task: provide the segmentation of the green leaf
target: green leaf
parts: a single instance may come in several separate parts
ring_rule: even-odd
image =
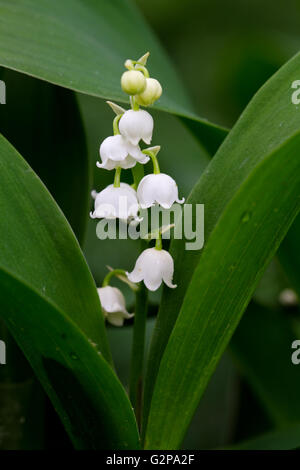
[[[267,433],[229,447],[226,447],[226,450],[289,450],[298,449],[300,446],[300,424],[293,425],[294,426]]]
[[[0,129],[5,136],[20,152],[43,181],[64,213],[73,228],[78,240],[82,243],[89,209],[90,174],[83,129],[74,93],[70,91],[10,70],[1,68],[1,77],[5,82],[9,95],[6,105],[1,108],[0,119]],[[0,439],[2,448],[37,448],[42,446],[44,435],[44,393],[41,387],[37,385],[34,373],[10,335],[0,329],[0,338],[5,339],[8,354],[6,367],[0,368],[1,392],[1,403],[0,410],[4,439]],[[24,378],[24,371],[28,372]]]
[[[268,158],[274,150],[300,129],[299,113],[296,106],[291,103],[291,84],[297,78],[300,65],[300,54],[297,54],[278,71],[258,92],[253,98],[205,171],[186,202],[192,204],[201,203],[205,205],[205,238],[206,242],[202,251],[185,251],[185,240],[174,240],[171,244],[171,253],[174,257],[175,269],[175,283],[179,285],[176,290],[164,289],[160,310],[150,350],[145,389],[145,413],[144,424],[146,422],[156,375],[159,368],[160,361],[179,312],[187,289],[195,269],[199,262],[201,256],[205,251],[210,235],[218,225],[221,217],[231,200],[236,197],[258,166]]]
[[[0,237],[2,248],[0,252],[0,266],[27,282],[45,297],[53,302],[63,311],[72,318],[93,342],[97,343],[105,356],[109,357],[108,348],[103,319],[100,308],[99,300],[92,277],[76,240],[70,228],[63,215],[46,189],[30,167],[15,150],[4,138],[0,136],[0,149],[1,155],[0,166],[1,174],[0,197]]]
[[[299,119],[296,107],[291,104],[291,96],[288,84],[292,82],[299,69],[300,56],[297,55],[273,76],[254,98],[209,165],[187,201],[191,203],[205,203],[205,214],[206,244],[202,252],[201,263],[197,266],[201,253],[184,251],[185,240],[174,242],[172,248],[177,274],[175,281],[179,286],[175,291],[165,291],[156,328],[150,356],[145,398],[145,417],[149,408],[153,386],[160,361],[180,308],[188,284],[193,275],[193,280],[184,301],[184,306],[171,338],[177,338],[185,319],[189,321],[184,326],[189,330],[193,319],[191,309],[194,301],[200,296],[199,302],[205,302],[200,309],[208,316],[215,308],[213,304],[216,298],[216,292],[220,292],[227,283],[232,280],[244,261],[239,258],[242,246],[238,240],[235,247],[230,246],[232,250],[231,257],[226,258],[228,265],[216,272],[216,267],[225,257],[219,252],[219,260],[214,259],[218,249],[225,250],[224,237],[219,240],[216,238],[221,226],[224,233],[230,228],[248,227],[248,236],[255,231],[253,224],[257,217],[265,218],[270,224],[270,232],[266,231],[263,238],[264,243],[256,242],[244,276],[249,276],[246,292],[242,290],[244,278],[240,276],[234,290],[235,302],[235,310],[231,309],[228,317],[228,312],[223,309],[220,320],[224,321],[223,327],[229,328],[221,346],[224,348],[232,332],[227,323],[231,326],[236,324],[270,255],[274,253],[298,209],[297,205],[299,194],[294,186],[293,200],[287,200],[289,182],[298,182],[295,176],[289,173],[285,181],[278,174],[288,172],[288,160],[282,161],[288,149],[294,150],[297,144],[297,137],[290,140],[286,147],[279,147],[299,130]],[[165,418],[164,424],[168,423],[175,434],[169,433],[168,443],[179,443],[202,390],[194,391],[194,402],[190,399],[189,411],[185,411],[185,425],[179,430]],[[263,169],[265,174],[274,171],[278,186],[274,186],[274,181],[269,181],[263,191],[259,186],[258,176],[264,178]],[[203,362],[200,377],[196,373],[198,383],[202,382],[203,389],[216,362],[207,370]],[[153,430],[159,421],[155,418],[157,403],[152,403],[153,414],[149,434],[153,440]],[[210,275],[209,292],[213,284],[215,291],[211,297],[211,306],[206,291],[201,289]],[[283,217],[279,220],[277,210],[292,211],[287,222]],[[261,190],[260,199],[255,208],[245,192],[246,187],[254,202],[258,194]],[[166,364],[173,347],[170,340],[163,360]],[[201,281],[199,273],[203,271],[204,258],[209,265],[209,271],[203,273]],[[221,349],[216,353],[214,346],[209,353],[218,360]],[[282,184],[281,201],[277,201],[279,184]],[[163,388],[161,382],[156,388],[158,397]],[[187,373],[192,370],[186,367],[185,362],[181,362],[181,366]],[[231,232],[228,241],[235,240],[235,231]],[[195,367],[198,372],[201,362],[197,356],[198,363]],[[163,382],[162,363],[159,374]],[[274,190],[273,201],[268,195]],[[182,402],[180,406],[187,403],[180,394]],[[149,445],[161,445],[151,440]],[[193,289],[197,294],[196,299],[192,297]],[[197,308],[192,311],[195,316],[199,312]],[[211,282],[215,275],[219,282]],[[172,405],[178,405],[177,400],[172,400]],[[288,207],[282,207],[284,198]],[[225,296],[224,302],[229,301],[230,297]],[[188,335],[190,348],[193,343]],[[176,371],[173,364],[172,370],[176,376]],[[287,155],[291,160],[295,155]],[[251,264],[256,258],[256,266]],[[176,412],[179,420],[179,407]],[[290,166],[296,165],[294,159]],[[239,304],[243,298],[245,304]],[[189,349],[187,340],[185,349]],[[277,168],[272,164],[277,161]],[[256,187],[256,194],[251,194]],[[177,387],[181,380],[177,379]],[[226,219],[227,226],[223,227]],[[218,279],[221,272],[223,277]],[[199,326],[198,336],[201,330]]]
[[[9,93],[6,105],[2,107],[0,117],[0,127],[3,134],[24,157],[29,164],[42,180],[66,216],[80,242],[83,240],[90,204],[91,175],[80,114],[74,93],[30,77],[5,69],[2,77],[5,81]]]
[[[0,272],[0,297],[4,317],[17,342],[23,350],[53,403],[77,449],[135,449],[139,447],[138,434],[134,416],[127,395],[108,363],[88,339],[65,314],[29,285],[2,268]]]
[[[230,345],[241,371],[245,376],[267,411],[276,426],[283,427],[296,422],[300,422],[300,405],[299,401],[300,385],[299,370],[292,362],[291,358],[293,351],[292,344],[296,337],[291,319],[286,312],[270,310],[255,304],[250,304],[231,341]]]
[[[226,135],[226,130],[197,117],[172,65],[156,39],[138,11],[129,0],[117,0],[110,2],[103,0],[67,0],[63,2],[59,0],[40,0],[37,5],[36,0],[0,0],[0,64],[4,66],[80,92],[103,98],[124,102],[128,101],[120,86],[120,78],[124,68],[124,63],[127,58],[136,59],[149,50],[151,54],[149,61],[151,75],[159,79],[163,87],[164,92],[156,107],[194,121],[198,133],[204,144],[210,151],[216,147]]]
[[[300,208],[299,186],[300,178],[298,155],[300,150],[300,132],[266,158],[249,175],[246,181],[229,203],[208,240],[199,263],[194,273],[185,297],[178,317],[162,358],[152,398],[146,437],[146,448],[178,448],[202,394],[215,367],[231,337],[263,271],[275,252]]]
[[[25,161],[4,138],[0,136],[0,208],[1,212],[0,227],[1,250],[0,255],[0,281],[1,315],[31,364],[53,402],[76,446],[80,448],[136,448],[138,436],[134,417],[127,396],[105,358],[111,359],[99,299],[93,280],[77,242],[63,215],[44,186]]]

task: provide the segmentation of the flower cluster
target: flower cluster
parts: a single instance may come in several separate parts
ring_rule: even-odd
[[[113,122],[113,135],[108,137],[101,143],[99,151],[101,161],[97,162],[97,167],[102,169],[115,171],[114,182],[98,193],[93,192],[94,201],[94,210],[91,214],[91,218],[120,219],[129,222],[133,221],[140,222],[139,211],[158,204],[165,209],[170,209],[175,202],[182,203],[178,196],[178,188],[176,182],[169,175],[161,173],[157,157],[160,146],[141,148],[142,142],[147,145],[151,144],[154,125],[153,118],[147,111],[140,109],[140,105],[145,106],[151,105],[161,96],[162,88],[158,80],[150,77],[146,65],[149,52],[136,61],[128,60],[124,64],[128,70],[124,72],[121,78],[121,84],[123,91],[130,95],[131,109],[126,110],[112,102],[108,102],[116,115]],[[131,283],[138,283],[142,281],[149,290],[154,291],[158,289],[163,281],[170,288],[176,287],[172,281],[174,270],[174,264],[171,255],[162,248],[161,234],[159,231],[155,247],[144,250],[137,259],[134,269],[131,273],[126,272],[127,280]],[[106,285],[98,290],[103,310],[108,320],[115,325],[122,325],[125,318],[130,318],[130,314],[126,311],[124,297],[119,289]],[[134,183],[130,185],[121,181],[121,170],[132,169],[137,165],[145,165],[151,158],[153,165],[153,172],[139,179],[134,176]],[[112,273],[107,276],[111,277]]]

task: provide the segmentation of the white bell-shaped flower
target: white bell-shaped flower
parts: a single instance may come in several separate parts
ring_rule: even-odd
[[[139,282],[143,280],[146,287],[151,291],[158,290],[163,280],[168,287],[173,288],[178,287],[172,283],[174,268],[174,263],[171,255],[167,251],[154,248],[150,248],[143,251],[137,260],[134,269],[131,273],[126,273],[129,280],[135,283]]]
[[[93,196],[95,199],[95,207],[94,212],[89,214],[93,218],[101,218],[112,219],[119,218],[125,220],[132,218],[139,220],[138,217],[139,206],[137,198],[136,191],[129,185],[125,183],[120,183],[120,187],[116,187],[112,184],[107,187],[96,195],[93,191]]]
[[[149,162],[149,157],[143,154],[138,145],[134,145],[127,140],[121,135],[115,135],[106,138],[100,146],[99,152],[101,157],[102,163],[96,163],[99,168],[103,168],[109,170],[115,169],[116,167],[120,167],[126,169],[134,167],[137,161],[143,164]]]
[[[129,141],[134,145],[137,145],[141,138],[147,145],[151,143],[153,128],[154,125],[152,116],[145,110],[127,110],[120,119],[119,124],[119,130],[122,135]]]
[[[109,286],[105,286],[97,289],[101,304],[103,312],[108,322],[115,326],[123,326],[125,319],[133,318],[134,314],[129,314],[126,309],[125,299],[121,291],[117,288]]]
[[[178,188],[175,180],[168,175],[163,173],[157,174],[149,174],[142,178],[137,189],[137,195],[139,203],[142,209],[145,209],[150,207],[157,203],[163,207],[164,209],[168,209],[172,206],[174,202],[180,203],[184,203],[184,198],[180,200],[178,194]]]

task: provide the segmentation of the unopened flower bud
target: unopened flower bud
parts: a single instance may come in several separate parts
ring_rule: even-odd
[[[142,72],[134,70],[130,70],[125,72],[124,72],[121,78],[121,86],[124,92],[130,95],[134,95],[142,93],[145,89],[146,85],[146,79]]]
[[[146,78],[146,86],[143,92],[139,94],[135,97],[137,103],[143,106],[147,106],[152,104],[157,100],[159,99],[162,93],[162,88],[158,80],[157,80],[153,78]]]

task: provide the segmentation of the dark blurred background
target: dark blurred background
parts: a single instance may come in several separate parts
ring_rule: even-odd
[[[296,0],[229,0],[225,2],[218,0],[185,0],[184,2],[167,0],[135,0],[171,57],[190,92],[199,114],[227,126],[232,125],[255,92],[267,78],[271,75],[289,58],[299,50],[299,28],[300,2]]]
[[[137,5],[169,54],[194,103],[195,110],[201,116],[228,127],[232,126],[258,88],[286,61],[300,49],[300,0],[229,0],[225,2],[218,0],[135,0]],[[219,447],[250,437],[271,427],[269,420],[247,384],[240,376],[229,351],[224,356],[207,390],[183,446],[194,449]],[[177,180],[180,190],[180,196],[186,196],[200,176],[209,158],[199,143],[176,117],[153,111],[155,122],[154,144],[162,145],[160,159],[162,171],[168,172]],[[112,113],[103,100],[76,94],[77,101],[85,129],[87,149],[92,163],[91,167],[94,177],[94,188],[98,191],[113,181],[111,173],[97,170],[95,166],[101,141],[111,133]],[[88,263],[99,286],[107,270],[106,265],[128,269],[132,268],[138,252],[138,244],[131,240],[123,241],[104,241],[100,243],[95,234],[96,222],[90,219],[83,246]],[[68,446],[68,440],[50,405],[41,392],[36,403],[47,401],[45,420],[47,430],[43,436],[33,430],[31,440],[25,447],[42,447],[55,448]],[[109,328],[109,335],[119,375],[125,386],[128,377],[130,346],[132,330],[130,326],[122,328]],[[278,264],[274,259],[256,293],[256,299],[266,306],[278,305],[278,294],[283,287],[289,286]],[[44,85],[37,85],[38,81],[10,71],[5,77],[6,82],[14,83],[14,89],[39,86],[42,92]],[[23,126],[29,119],[25,101],[20,109],[14,110],[13,118],[14,128]],[[148,323],[148,342],[150,337],[160,293],[150,295],[152,317]],[[4,435],[0,425],[0,447],[9,449],[21,443]],[[25,409],[15,411],[19,420],[18,435],[24,432],[28,402]],[[3,129],[4,133],[25,157],[30,154],[30,148],[23,150],[18,142],[14,142],[14,134]],[[43,404],[39,404],[38,417],[42,416]],[[43,136],[35,121],[36,135]],[[128,289],[126,295],[130,306],[132,299]],[[52,87],[48,102],[54,102]],[[185,149],[184,154],[180,152],[182,141]],[[27,158],[39,175],[38,168]],[[18,394],[18,388],[8,395]],[[35,430],[41,424],[36,420]],[[151,56],[148,65],[151,72]],[[58,103],[64,98],[60,95]]]

